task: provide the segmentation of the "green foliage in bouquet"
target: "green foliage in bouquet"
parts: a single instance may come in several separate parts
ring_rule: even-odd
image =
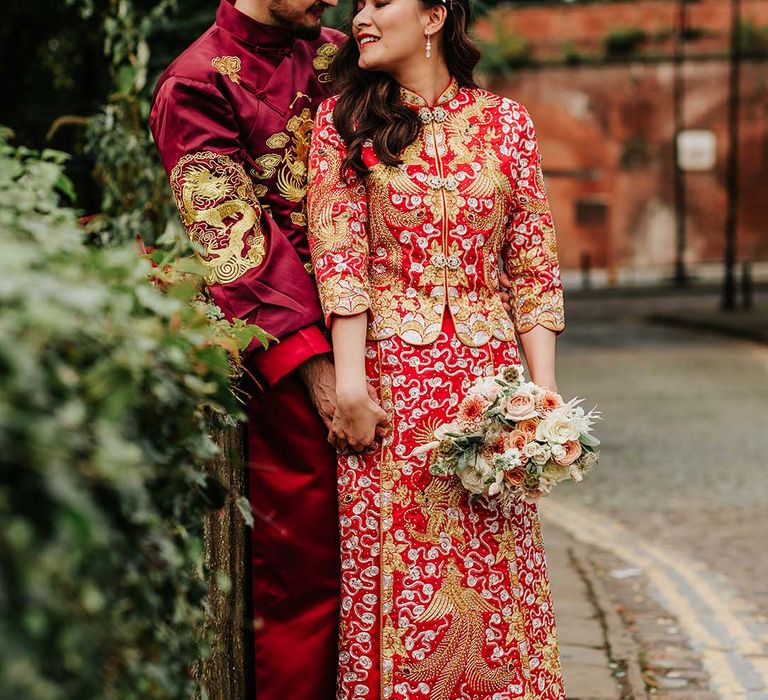
[[[210,320],[210,307],[198,299],[198,281],[192,260],[153,268],[133,244],[100,249],[85,245],[73,211],[59,205],[73,194],[60,166],[65,156],[10,148],[0,134],[0,258],[5,262],[0,287],[0,618],[0,697],[29,700],[186,699],[200,694],[192,667],[207,647],[201,632],[206,592],[201,530],[204,512],[221,505],[223,497],[205,468],[217,449],[209,436],[211,426],[237,417],[240,406],[229,388],[230,358],[223,346],[236,353],[256,334],[253,329]]]

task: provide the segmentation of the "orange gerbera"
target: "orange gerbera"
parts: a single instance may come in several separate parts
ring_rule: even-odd
[[[460,405],[457,417],[457,422],[461,430],[465,432],[471,432],[479,429],[482,424],[485,417],[485,412],[489,405],[485,399],[479,396],[467,396]]]
[[[545,390],[535,399],[535,406],[538,412],[543,416],[545,416],[553,410],[563,405],[562,398],[556,392],[549,390]]]

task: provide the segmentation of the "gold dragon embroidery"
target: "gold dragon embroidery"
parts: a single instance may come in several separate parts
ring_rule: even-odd
[[[260,179],[267,180],[277,176],[274,186],[282,198],[293,203],[300,204],[300,210],[291,213],[291,220],[295,225],[306,226],[305,200],[307,189],[308,159],[313,121],[309,108],[304,108],[301,113],[290,118],[286,125],[286,130],[271,135],[265,142],[268,147],[274,149],[284,149],[282,154],[272,153],[263,154],[256,159],[259,169],[254,175]]]
[[[236,280],[249,270],[256,268],[262,263],[265,253],[265,238],[258,221],[258,206],[251,181],[241,166],[225,155],[206,151],[186,155],[177,164],[171,174],[171,186],[185,227],[191,239],[202,245],[206,252],[198,257],[208,269],[207,282],[224,284]]]

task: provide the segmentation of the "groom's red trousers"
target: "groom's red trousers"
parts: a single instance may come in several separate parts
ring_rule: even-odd
[[[337,512],[336,453],[326,440],[327,430],[311,404],[303,384],[294,372],[265,393],[253,398],[248,406],[249,497],[256,512],[252,538],[252,584],[255,627],[256,700],[333,700],[335,693],[340,561]]]

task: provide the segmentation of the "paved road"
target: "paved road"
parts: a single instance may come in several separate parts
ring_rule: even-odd
[[[558,380],[562,393],[582,396],[599,405],[605,418],[599,429],[603,439],[602,466],[591,481],[578,486],[565,485],[550,501],[549,514],[565,523],[575,537],[605,547],[645,572],[665,607],[671,609],[701,655],[721,698],[768,699],[768,384],[768,347],[705,333],[650,325],[643,318],[655,312],[715,305],[715,297],[649,298],[572,299],[567,306],[568,329],[559,342]]]

